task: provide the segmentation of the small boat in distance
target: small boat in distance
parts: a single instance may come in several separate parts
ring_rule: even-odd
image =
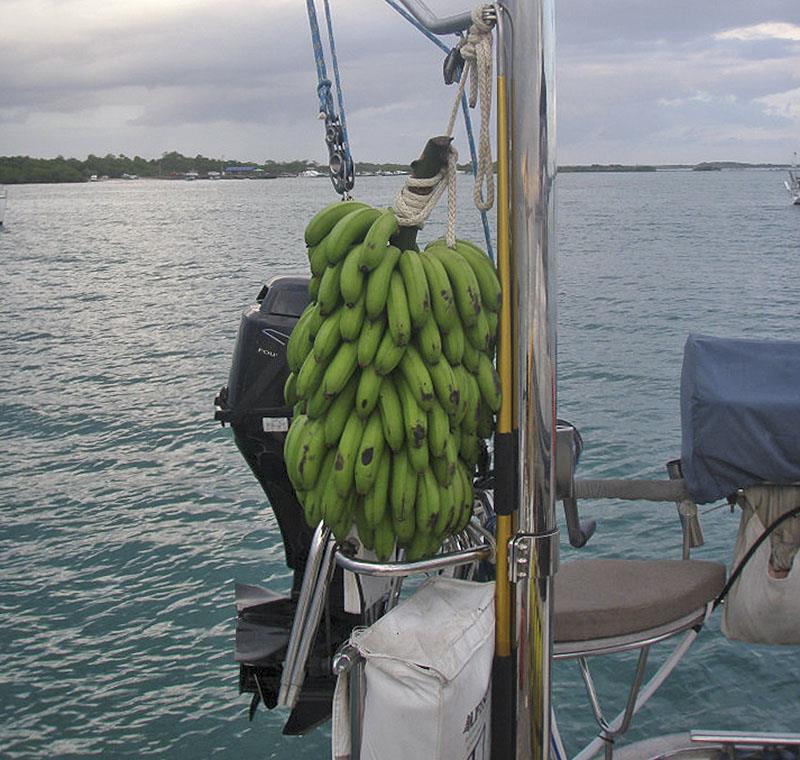
[[[792,203],[795,205],[800,205],[800,171],[798,171],[797,154],[795,151],[794,156],[794,168],[789,170],[789,180],[784,182],[785,187],[792,197]]]
[[[0,186],[0,227],[4,226],[3,225],[6,206],[7,195],[6,190],[4,186]]]

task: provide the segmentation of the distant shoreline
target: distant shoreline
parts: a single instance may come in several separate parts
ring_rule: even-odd
[[[66,183],[79,183],[112,179],[136,180],[141,179],[195,180],[272,179],[304,176],[311,177],[328,177],[328,167],[309,160],[281,162],[268,159],[263,164],[198,156],[188,157],[174,151],[156,159],[109,155],[102,157],[91,155],[84,160],[60,157],[52,159],[33,158],[28,156],[0,156],[0,185]],[[782,170],[790,168],[788,164],[751,163],[720,161],[691,164],[617,164],[563,165],[558,167],[559,173],[631,173],[677,171],[714,171],[747,169]],[[408,174],[411,166],[397,163],[355,162],[356,176],[391,176]],[[471,172],[469,163],[458,166],[461,172]]]

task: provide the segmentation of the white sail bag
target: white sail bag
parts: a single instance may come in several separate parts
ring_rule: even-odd
[[[494,646],[494,584],[469,582],[436,576],[426,582],[409,598],[370,627],[353,633],[351,641],[365,660],[364,673],[365,695],[360,758],[366,760],[488,760],[490,741],[490,684]],[[343,760],[350,757],[348,680],[340,678],[334,699],[333,734],[333,758]]]

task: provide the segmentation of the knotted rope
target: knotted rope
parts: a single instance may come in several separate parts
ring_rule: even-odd
[[[447,138],[452,136],[461,101],[468,81],[470,85],[468,100],[470,108],[480,107],[481,115],[477,167],[473,196],[476,207],[483,212],[489,210],[494,204],[493,168],[489,127],[492,93],[492,25],[483,19],[492,6],[480,6],[471,12],[472,23],[465,38],[458,45],[464,64],[446,132]],[[395,199],[394,209],[400,225],[422,227],[446,188],[448,192],[448,214],[446,240],[448,246],[455,247],[457,150],[451,145],[449,149],[448,166],[430,179],[408,178]],[[414,189],[432,188],[429,194],[418,194]]]

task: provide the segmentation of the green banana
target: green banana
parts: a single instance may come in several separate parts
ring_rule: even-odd
[[[338,520],[331,525],[332,532],[339,543],[343,543],[349,536],[353,525],[354,512],[358,495],[352,492],[349,497],[344,501]]]
[[[317,419],[323,416],[327,411],[330,406],[333,399],[324,395],[322,383],[321,382],[307,400],[307,405],[306,410],[307,416],[311,419]]]
[[[451,284],[458,312],[464,325],[468,327],[475,323],[477,316],[481,311],[481,296],[479,286],[474,271],[463,257],[455,250],[440,246],[432,246],[425,252],[435,257],[444,266]]]
[[[317,297],[317,301],[321,315],[326,316],[332,313],[341,304],[340,275],[343,264],[341,261],[333,265],[328,266],[322,276]]]
[[[477,383],[480,389],[481,396],[491,411],[496,413],[500,409],[501,395],[501,388],[499,376],[494,367],[490,359],[485,354],[481,354],[479,358],[479,370],[477,376]]]
[[[306,411],[306,407],[307,405],[305,400],[299,400],[294,406],[292,410],[292,417],[298,416],[302,414],[304,415]]]
[[[442,336],[442,351],[453,368],[462,363],[466,340],[463,328],[459,320],[457,319],[450,332]]]
[[[461,439],[461,443],[459,451],[459,457],[473,469],[478,463],[480,453],[479,440],[476,434],[463,431]]]
[[[464,387],[466,394],[466,407],[464,416],[461,425],[464,433],[477,434],[478,419],[481,396],[478,384],[475,376],[465,370],[462,375]]]
[[[435,458],[443,456],[445,449],[447,440],[450,436],[449,422],[448,415],[439,402],[434,401],[431,409],[428,413],[428,445],[431,456]]]
[[[463,529],[463,528],[456,529],[461,521],[462,515],[465,510],[464,503],[464,483],[460,474],[456,472],[456,465],[454,465],[451,483],[453,490],[453,500],[454,506],[450,526],[455,533]]]
[[[365,422],[353,414],[347,422],[341,436],[336,452],[332,475],[332,485],[339,495],[345,497],[353,488],[355,463],[364,432]]]
[[[450,484],[453,479],[452,473],[449,471],[447,460],[443,457],[431,459],[430,466],[438,483],[443,488]]]
[[[493,264],[485,253],[466,241],[457,240],[455,248],[471,267],[475,275],[480,291],[482,304],[487,309],[493,312],[498,312],[502,302],[502,292],[497,273]]]
[[[366,283],[366,314],[369,319],[375,319],[385,312],[387,300],[393,275],[400,253],[399,249],[393,246],[385,247],[379,264],[369,273]]]
[[[304,237],[307,246],[317,246],[328,234],[342,217],[360,208],[365,208],[366,204],[351,200],[343,201],[339,200],[330,204],[315,214],[306,227]]]
[[[393,454],[389,498],[391,509],[392,522],[395,534],[400,544],[404,545],[412,539],[415,530],[414,505],[416,494],[417,474],[410,469],[407,453],[404,448]]]
[[[285,405],[292,406],[299,400],[296,389],[296,382],[297,376],[295,372],[290,372],[284,384],[283,393]]]
[[[407,382],[419,405],[426,411],[430,410],[434,397],[434,389],[430,374],[415,346],[407,346],[406,350],[398,365],[400,371]]]
[[[431,532],[435,525],[441,508],[439,492],[439,487],[434,475],[430,469],[426,469],[419,477],[417,499],[417,524]]]
[[[431,309],[429,288],[423,265],[418,252],[410,250],[404,250],[400,256],[398,264],[405,288],[411,322],[415,330],[420,330],[429,320]]]
[[[333,354],[341,342],[340,321],[343,313],[343,309],[339,308],[329,316],[325,320],[314,338],[313,351],[315,358],[320,362],[326,362]]]
[[[365,549],[370,550],[374,549],[374,537],[375,533],[374,529],[367,525],[364,513],[364,497],[357,495],[356,505],[354,511],[354,518],[359,537]]]
[[[409,463],[412,469],[417,473],[423,473],[429,466],[429,449],[427,445],[424,445],[420,447],[410,447],[408,450]]]
[[[372,488],[376,479],[381,460],[384,455],[385,440],[383,434],[380,417],[378,411],[373,411],[366,424],[361,442],[357,454],[354,473],[355,484],[357,492],[362,495],[366,495]]]
[[[482,312],[477,315],[475,323],[472,326],[465,328],[465,335],[475,348],[480,352],[488,353],[491,349],[492,338],[487,318],[485,314]]]
[[[300,436],[296,453],[297,463],[296,467],[302,489],[307,490],[313,487],[316,483],[325,453],[324,440],[322,434],[322,421],[318,419],[309,421],[303,426]]]
[[[447,529],[452,519],[455,509],[454,496],[455,496],[452,484],[438,488],[439,502],[439,512],[435,521],[432,532],[441,539],[446,535]]]
[[[417,533],[413,537],[408,547],[406,554],[406,561],[411,562],[417,561],[428,557],[431,553],[429,549],[429,535],[424,529],[419,528]]]
[[[370,527],[377,527],[387,513],[388,503],[388,496],[392,457],[387,453],[381,457],[374,484],[370,490],[364,497],[364,507],[365,519]]]
[[[320,309],[319,303],[315,302],[312,302],[308,325],[309,337],[312,342],[323,323],[325,318]]]
[[[462,364],[457,367],[453,368],[453,373],[459,393],[459,400],[457,408],[451,412],[451,416],[455,425],[457,426],[460,434],[464,419],[466,415],[470,388],[467,375],[469,374]]]
[[[311,301],[316,301],[321,283],[321,277],[316,276],[312,276],[309,280],[308,284],[307,289],[308,294]]]
[[[387,209],[379,214],[369,229],[364,239],[364,245],[361,257],[361,267],[363,271],[372,271],[379,265],[391,237],[396,234],[399,228],[396,216],[392,209]]]
[[[287,364],[291,372],[297,373],[302,365],[305,359],[310,352],[312,347],[312,339],[310,333],[310,327],[314,311],[314,305],[310,304],[300,317],[294,327],[287,343],[286,352]]]
[[[475,374],[478,372],[479,360],[479,351],[474,347],[470,341],[464,341],[463,348],[462,362],[465,368],[471,373]]]
[[[362,370],[360,377],[355,399],[355,410],[357,415],[365,420],[370,416],[378,403],[378,399],[382,384],[382,379],[375,370],[374,366],[370,365]]]
[[[297,468],[299,461],[298,451],[304,425],[308,422],[307,415],[301,414],[293,417],[288,431],[284,441],[283,453],[284,461],[290,481],[295,488],[298,489],[301,481],[300,474]]]
[[[365,320],[362,327],[358,340],[357,347],[357,356],[358,366],[363,368],[371,364],[373,361],[385,331],[385,318],[382,316],[375,320]]]
[[[429,376],[438,399],[447,414],[452,415],[457,411],[461,398],[460,390],[455,377],[454,372],[449,363],[444,359],[436,364],[429,367]]]
[[[351,415],[358,382],[358,376],[354,374],[345,387],[333,400],[325,418],[324,429],[325,445],[329,447],[337,445],[341,437],[346,424]]]
[[[489,438],[493,435],[495,424],[494,417],[491,410],[486,403],[482,402],[479,405],[479,412],[477,432],[480,437],[485,439]]]
[[[363,244],[359,244],[350,249],[344,260],[340,274],[340,291],[345,304],[350,305],[355,304],[362,295],[364,290],[365,279],[364,274],[360,271],[359,266],[360,257]]]
[[[340,325],[340,332],[343,340],[352,342],[357,340],[360,334],[364,320],[364,297],[363,293],[353,305],[347,304],[339,309],[341,313]]]
[[[386,330],[383,334],[380,344],[374,357],[374,366],[379,375],[387,375],[395,369],[402,359],[406,352],[407,346],[400,346],[396,345],[389,330]]]
[[[427,416],[418,404],[412,392],[402,376],[396,376],[394,380],[403,413],[403,419],[405,435],[409,451],[418,448],[427,448]]]
[[[393,452],[397,452],[402,448],[405,438],[402,409],[398,394],[391,376],[385,376],[381,384],[378,399],[378,405],[384,436],[389,447]]]
[[[335,450],[328,450],[323,461],[317,482],[314,487],[305,493],[303,504],[306,520],[310,527],[315,528],[323,516],[322,500],[322,496],[329,485],[335,454]]]
[[[392,519],[386,514],[383,520],[375,529],[374,537],[375,545],[375,551],[379,561],[384,562],[388,561],[392,554],[395,548],[395,538],[392,527]]]
[[[369,207],[364,207],[355,210],[340,219],[331,230],[324,241],[325,251],[329,264],[335,264],[345,257],[353,245],[361,241],[373,223],[382,214],[379,210]]]
[[[396,270],[391,274],[389,291],[386,302],[387,319],[390,334],[394,343],[398,346],[404,346],[408,344],[411,334],[411,323],[406,292],[401,275]]]
[[[459,460],[458,467],[462,482],[462,518],[457,528],[459,531],[464,529],[471,518],[473,511],[473,488],[471,471],[464,462]]]
[[[458,319],[458,314],[452,289],[446,271],[438,259],[426,252],[419,255],[426,275],[430,293],[432,313],[441,331],[446,334],[453,328]]]
[[[323,392],[328,396],[333,397],[340,393],[356,370],[357,366],[357,343],[342,342],[327,367],[322,378]]]
[[[428,366],[435,364],[440,360],[442,353],[442,342],[441,335],[434,319],[428,319],[419,331],[417,335],[417,346],[421,355]]]
[[[321,506],[324,522],[334,530],[337,537],[340,532],[340,525],[343,521],[343,517],[346,517],[345,510],[350,494],[342,496],[333,488],[325,488],[324,492],[320,495]]]
[[[498,314],[487,310],[485,315],[489,331],[489,336],[490,348],[493,354],[495,343],[496,345],[499,320]]]
[[[448,437],[446,444],[443,458],[445,462],[446,481],[448,482],[452,481],[455,476],[458,460],[458,448],[456,444],[456,438],[452,435]]]
[[[298,398],[308,400],[322,380],[328,366],[328,362],[322,362],[318,361],[312,352],[309,352],[297,376],[296,387]]]
[[[328,264],[327,257],[325,254],[324,246],[320,245],[308,249],[308,255],[311,274],[314,277],[320,278],[324,272]]]

